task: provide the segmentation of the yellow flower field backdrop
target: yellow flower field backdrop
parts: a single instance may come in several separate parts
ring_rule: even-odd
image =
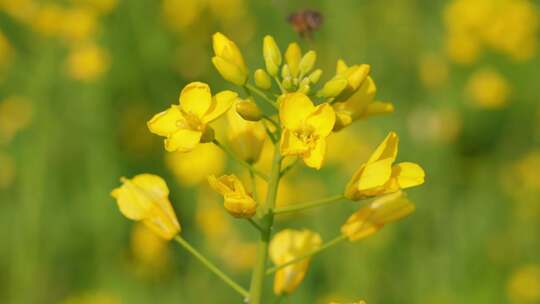
[[[242,298],[202,265],[186,248],[195,248],[247,290],[257,259],[261,205],[271,188],[265,180],[271,179],[275,138],[283,173],[275,199],[276,216],[269,244],[262,303],[438,303],[540,303],[540,63],[540,0],[341,0],[290,1],[218,0],[0,0],[0,303],[116,304],[121,303],[242,303]],[[293,263],[312,251],[318,254]],[[242,162],[235,161],[227,153],[234,153]],[[278,102],[262,100],[263,95]]]

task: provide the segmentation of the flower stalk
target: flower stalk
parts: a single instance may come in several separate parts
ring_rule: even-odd
[[[248,169],[251,173],[252,172],[266,181],[268,181],[268,176],[264,173],[257,169],[246,161],[242,160],[235,155],[232,151],[222,144],[216,139],[215,139],[211,142],[213,143],[222,150],[233,159],[241,165]]]
[[[339,194],[334,196],[305,203],[293,204],[289,206],[274,209],[274,214],[283,214],[297,212],[326,205],[335,203],[340,202],[347,199],[343,194]]]
[[[178,243],[191,254],[197,259],[206,267],[212,272],[216,275],[226,284],[234,290],[245,298],[249,297],[249,292],[237,283],[227,275],[223,272],[203,255],[193,247],[183,238],[179,234],[173,238]]]

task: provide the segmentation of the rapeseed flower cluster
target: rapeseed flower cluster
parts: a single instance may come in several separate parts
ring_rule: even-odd
[[[298,204],[278,203],[278,192],[288,187],[283,177],[292,169],[302,163],[309,169],[318,170],[324,166],[331,137],[357,121],[395,111],[392,103],[377,100],[375,82],[371,74],[371,67],[366,64],[347,65],[342,59],[338,60],[335,74],[321,84],[323,70],[316,68],[317,53],[312,50],[303,52],[297,43],[290,43],[283,53],[273,37],[267,35],[263,40],[263,67],[253,70],[249,68],[238,45],[221,32],[212,36],[214,56],[210,59],[216,70],[225,80],[241,89],[237,92],[230,90],[213,93],[209,85],[201,82],[188,83],[180,92],[179,101],[151,118],[147,124],[150,132],[164,138],[164,149],[172,155],[167,161],[182,184],[195,185],[206,177],[210,188],[223,198],[223,209],[233,217],[248,222],[260,236],[258,243],[251,248],[239,240],[230,241],[221,250],[230,258],[239,257],[240,247],[254,257],[248,265],[252,267],[250,289],[244,288],[196,249],[182,236],[180,225],[169,198],[169,189],[162,177],[145,173],[129,178],[121,178],[122,185],[112,191],[112,195],[117,201],[120,212],[129,219],[140,222],[164,240],[175,240],[212,272],[243,297],[248,304],[270,303],[263,294],[265,277],[274,273],[273,290],[276,296],[283,297],[293,293],[301,284],[307,274],[312,258],[317,254],[346,240],[357,241],[374,234],[383,227],[408,215],[416,209],[403,190],[424,184],[425,173],[419,164],[411,162],[397,162],[399,138],[395,132],[390,132],[357,169],[342,192],[331,197]],[[373,199],[364,204],[346,220],[334,239],[324,242],[319,233],[306,229],[285,229],[274,233],[274,217],[347,200],[354,201]],[[215,240],[232,237],[230,225],[220,207],[206,204],[197,210],[197,222],[206,237]],[[246,170],[236,173],[224,172],[222,155],[226,155]],[[206,157],[215,159],[212,165],[200,160]],[[222,117],[227,119],[225,125],[216,122]],[[267,269],[268,258],[275,264]],[[152,257],[155,252],[149,251],[145,256]]]

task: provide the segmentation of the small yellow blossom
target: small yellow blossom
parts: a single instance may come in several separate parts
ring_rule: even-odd
[[[364,119],[371,116],[391,113],[394,111],[394,107],[392,103],[379,101],[375,101],[376,87],[374,81],[370,76],[366,76],[365,80],[362,83],[356,90],[354,94],[343,101],[334,103],[333,107],[336,114],[336,123],[334,127],[334,131],[338,131],[349,125],[356,120],[360,119]]]
[[[103,48],[93,44],[87,44],[73,49],[68,56],[67,61],[67,71],[68,75],[77,80],[86,81],[93,81],[102,76],[109,66],[109,56]]]
[[[343,60],[338,60],[336,68],[336,75],[328,82],[324,86],[319,95],[329,98],[335,98],[336,101],[342,101],[346,100],[359,90],[362,85],[366,80],[370,72],[370,66],[366,64],[348,66]]]
[[[140,174],[130,179],[122,178],[122,185],[112,191],[111,195],[117,200],[118,206],[122,214],[128,218],[135,221],[140,221],[155,233],[166,240],[170,240],[179,233],[181,229],[168,197],[169,190],[164,180],[160,176],[149,174]]]
[[[148,122],[148,127],[151,132],[158,135],[166,137],[165,142],[165,149],[170,152],[176,151],[187,152],[193,150],[199,143],[212,140],[212,138],[206,139],[206,134],[211,131],[207,124],[218,118],[228,110],[238,95],[231,91],[223,91],[212,97],[210,89],[207,84],[199,82],[194,82],[187,85],[181,92],[179,99],[179,105],[173,105],[167,110],[157,114]]]
[[[398,191],[398,192],[379,197],[368,205],[361,208],[349,217],[345,224],[341,228],[342,234],[346,236],[350,241],[356,241],[367,237],[373,234],[382,228],[385,224],[396,221],[408,215],[414,211],[415,207],[406,197],[405,193]]]
[[[470,78],[466,86],[466,92],[467,96],[473,103],[475,105],[482,108],[492,109],[501,108],[507,104],[509,95],[511,90],[507,80],[500,74],[494,70],[486,68],[475,72]]]
[[[421,185],[424,181],[425,172],[418,164],[407,162],[398,163],[394,165],[397,156],[399,139],[396,133],[390,132],[386,138],[377,148],[370,157],[368,161],[357,170],[348,184],[345,191],[345,196],[351,200],[355,200],[400,191],[398,190]]]
[[[297,78],[299,74],[299,67],[302,56],[302,53],[300,47],[297,43],[290,43],[285,53],[285,58],[289,72],[290,72],[290,76],[294,78]]]
[[[26,98],[18,96],[10,96],[0,102],[0,144],[9,143],[18,132],[28,126],[32,122],[33,110],[32,105]]]
[[[213,35],[213,47],[215,55],[212,59],[214,65],[223,78],[237,85],[244,85],[247,79],[248,71],[242,55],[236,44],[224,35],[218,32]]]
[[[277,233],[270,242],[269,249],[269,254],[274,264],[278,265],[286,263],[315,250],[321,246],[322,240],[319,234],[308,230],[300,230],[286,229]],[[274,294],[291,294],[299,285],[303,280],[308,269],[310,258],[306,258],[298,262],[285,267],[279,270],[275,273],[274,284]]]
[[[257,203],[249,193],[245,189],[241,181],[234,175],[225,175],[217,178],[213,175],[208,177],[208,182],[213,189],[224,197],[224,207],[229,213],[235,217],[242,218],[250,218],[256,213]]]
[[[64,11],[62,20],[61,21],[62,25],[60,35],[67,41],[71,43],[76,43],[88,39],[94,35],[97,30],[98,23],[97,22],[97,17],[92,9],[88,8],[79,7],[75,7]]]
[[[167,166],[172,172],[180,184],[186,186],[194,186],[205,180],[208,175],[213,174],[218,174],[222,173],[225,167],[226,160],[224,152],[219,148],[212,144],[199,144],[191,152],[180,152],[166,153],[165,160]]]
[[[507,284],[507,292],[512,304],[513,303],[520,304],[531,304],[540,302],[540,265],[536,264],[531,264],[519,268],[514,271]]]
[[[449,76],[449,68],[448,64],[445,59],[441,56],[436,54],[425,54],[420,58],[419,67],[419,76],[420,80],[424,86],[430,89],[434,89],[442,87],[443,85],[447,83]]]
[[[12,185],[15,180],[16,174],[16,167],[15,160],[11,156],[0,151],[0,190],[7,189]]]
[[[250,163],[255,163],[259,160],[266,137],[266,133],[264,125],[259,121],[249,121],[242,118],[237,112],[235,108],[233,108],[227,113],[228,123],[228,137],[231,147],[239,158]],[[240,102],[239,104],[247,103],[245,102]]]
[[[47,36],[53,36],[57,35],[62,32],[62,21],[64,16],[65,10],[62,6],[52,3],[47,3],[39,7],[31,20],[31,25],[34,31],[42,35]]]
[[[302,157],[307,166],[318,169],[322,166],[326,150],[326,138],[331,132],[334,126],[335,120],[335,115],[334,111],[330,105],[326,103],[316,106],[314,106],[311,100],[305,94],[299,93],[292,93],[281,96],[279,101],[280,105],[279,115],[283,126],[283,131],[280,144],[281,154],[285,156],[295,156]]]

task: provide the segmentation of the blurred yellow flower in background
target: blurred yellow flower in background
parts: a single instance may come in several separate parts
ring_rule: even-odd
[[[165,149],[169,152],[179,151],[182,152],[187,152],[191,151],[200,143],[208,142],[213,140],[213,130],[207,126],[209,123],[215,120],[225,113],[231,106],[237,97],[237,94],[231,91],[222,91],[212,97],[210,88],[207,84],[199,82],[191,82],[181,91],[179,99],[179,105],[173,105],[167,110],[154,115],[148,123],[148,128],[153,133],[165,137]]]
[[[121,299],[116,296],[115,295],[103,292],[89,292],[82,294],[69,297],[60,303],[65,304],[120,304],[122,303]]]
[[[259,160],[266,137],[266,133],[264,125],[259,121],[248,121],[244,119],[238,114],[234,106],[229,111],[227,115],[228,121],[228,137],[231,147],[237,156],[249,163],[255,163]],[[247,102],[240,102],[243,104]]]
[[[163,271],[169,260],[169,254],[166,241],[144,225],[139,223],[134,225],[131,234],[131,252],[136,266],[142,275],[154,275]]]
[[[241,181],[233,174],[231,175],[225,175],[217,178],[213,175],[209,176],[208,179],[210,186],[224,198],[224,207],[229,213],[235,217],[244,218],[250,218],[256,213],[257,203],[253,198],[251,194],[246,191]]]
[[[207,176],[214,174],[220,174],[224,170],[226,161],[224,152],[216,146],[212,144],[199,144],[192,151],[184,153],[182,152],[178,152],[166,153],[165,158],[165,162],[167,166],[175,176],[179,184],[186,186],[194,186],[206,180]]]
[[[23,97],[17,96],[10,96],[0,102],[0,145],[9,143],[18,132],[26,127],[31,123],[33,115],[33,107],[29,100]]]
[[[419,66],[419,78],[421,82],[426,88],[431,89],[436,89],[441,87],[448,82],[449,74],[449,68],[448,64],[446,60],[443,56],[436,54],[432,53],[428,53],[420,57]]]
[[[217,70],[222,76],[226,80],[239,86],[244,85],[247,80],[248,70],[238,46],[231,40],[220,32],[213,34],[213,47],[215,55],[212,59],[212,62]]]
[[[407,198],[405,194],[401,191],[395,193],[389,194],[378,198],[371,202],[366,206],[362,207],[356,212],[350,216],[346,222],[341,228],[341,232],[351,241],[356,241],[367,237],[373,234],[382,228],[386,224],[396,221],[408,215],[414,211],[415,207]]]
[[[506,79],[498,72],[492,69],[485,68],[475,72],[469,79],[465,89],[466,95],[474,105],[481,108],[492,109],[501,108],[507,104],[511,89]]]
[[[129,219],[136,221],[140,221],[155,233],[166,240],[170,240],[179,233],[181,229],[168,197],[169,190],[164,180],[160,176],[149,174],[139,174],[131,179],[121,178],[122,185],[111,192],[111,194],[116,200],[121,213]]]
[[[110,64],[110,59],[106,50],[95,44],[90,43],[79,46],[70,51],[66,62],[67,74],[74,79],[78,80],[91,82],[96,80],[102,76],[107,70]]]
[[[90,8],[97,12],[101,14],[105,14],[109,13],[115,9],[117,7],[119,0],[71,0],[72,3],[77,6]]]
[[[308,230],[301,230],[285,229],[275,234],[270,243],[269,248],[269,254],[274,264],[278,265],[286,263],[302,256],[320,247],[322,240],[319,234]],[[274,294],[291,294],[300,284],[303,280],[308,269],[310,258],[307,258],[278,270],[275,274],[274,283]]]
[[[0,190],[9,188],[15,180],[16,174],[16,167],[15,160],[9,155],[0,151]]]
[[[396,133],[390,132],[383,142],[377,147],[366,163],[362,164],[353,176],[347,185],[345,192],[345,196],[352,200],[357,200],[365,198],[395,192],[403,189],[420,185],[424,183],[425,172],[418,164],[408,162],[404,162],[394,165],[397,156],[399,139]]]
[[[64,10],[62,20],[56,20],[61,23],[60,35],[69,43],[78,43],[94,36],[97,30],[98,24],[97,16],[95,14],[94,10],[87,7],[76,7]]]
[[[540,265],[536,264],[529,264],[516,269],[512,274],[507,285],[507,290],[508,296],[513,304],[531,304],[540,302]]]
[[[290,93],[280,97],[280,108],[279,113],[283,128],[280,146],[282,156],[297,156],[302,157],[306,165],[316,169],[320,169],[323,163],[326,150],[326,138],[331,132],[335,122],[335,114],[332,108],[329,104],[323,104],[314,106],[312,101],[305,95],[301,93]]]
[[[450,58],[460,64],[470,64],[476,61],[484,48],[491,48],[507,55],[516,60],[527,60],[533,57],[536,52],[538,40],[539,20],[537,7],[530,0],[454,0],[445,8],[444,19],[447,32],[447,52]]]
[[[13,54],[13,49],[10,42],[2,31],[0,31],[0,72],[4,71],[5,66],[9,64],[11,61]]]

